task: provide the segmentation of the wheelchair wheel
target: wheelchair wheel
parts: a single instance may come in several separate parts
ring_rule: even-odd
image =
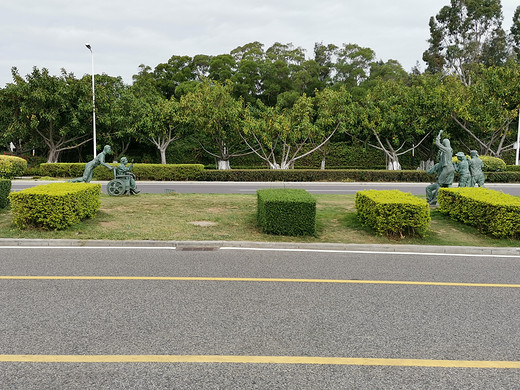
[[[126,192],[125,185],[123,181],[124,180],[117,179],[113,179],[108,183],[107,187],[107,191],[109,195],[114,196],[118,196],[122,195]]]

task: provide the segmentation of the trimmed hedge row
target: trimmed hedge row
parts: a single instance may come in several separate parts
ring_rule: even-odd
[[[14,177],[23,175],[27,167],[27,162],[25,159],[13,156],[5,155],[0,155],[0,178],[5,178],[9,179]]]
[[[264,189],[257,191],[257,217],[258,223],[264,233],[272,234],[293,236],[310,235],[316,235],[316,199],[306,191],[301,189]]]
[[[226,170],[204,171],[201,180],[210,181],[286,181],[300,182],[307,181],[358,181],[363,182],[367,181],[376,182],[408,182],[431,182],[431,176],[427,175],[425,171],[409,170],[394,171],[374,170],[278,170],[273,170],[266,169],[262,170]]]
[[[499,191],[495,191],[487,188],[441,188],[438,195],[439,211],[450,216],[453,219],[472,226],[476,227],[480,232],[501,238],[520,238],[520,198]]]
[[[362,224],[375,230],[378,234],[396,238],[402,238],[416,235],[423,237],[429,230],[429,224],[431,219],[429,206],[425,200],[417,198],[409,193],[405,193],[398,190],[366,190],[356,192],[355,203],[358,218]]]
[[[9,201],[8,197],[11,189],[11,181],[7,179],[0,179],[0,209],[4,208],[8,205]]]
[[[204,171],[204,166],[200,164],[134,164],[132,171],[139,180],[147,180],[166,181],[171,180],[175,181],[200,180]],[[60,177],[82,177],[85,166],[85,163],[45,163],[40,165],[40,173],[43,176]],[[103,166],[99,166],[94,169],[93,180],[109,180],[113,179],[113,172]],[[120,164],[112,163],[108,165],[116,167]]]
[[[53,184],[42,185],[9,194],[14,222],[20,230],[29,227],[42,228],[52,230],[64,229],[79,222],[83,219],[95,216],[100,206],[101,185],[86,183],[51,183]]]

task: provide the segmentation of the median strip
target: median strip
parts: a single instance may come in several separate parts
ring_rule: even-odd
[[[168,277],[146,276],[53,276],[7,275],[0,275],[0,280],[93,280],[148,281],[205,281],[228,282],[262,282],[285,283],[319,283],[342,284],[366,284],[389,285],[408,285],[431,286],[471,287],[513,288],[520,288],[520,284],[481,283],[442,282],[414,281],[396,281],[374,280],[363,280],[349,279],[345,280],[325,279],[298,279],[276,278],[251,278],[229,277]]]
[[[364,366],[388,366],[411,367],[464,368],[520,369],[520,361],[489,361],[455,360],[404,359],[370,358],[326,357],[292,356],[244,356],[222,355],[0,355],[0,362],[54,363],[223,363],[246,364],[292,364],[315,365],[341,365]]]

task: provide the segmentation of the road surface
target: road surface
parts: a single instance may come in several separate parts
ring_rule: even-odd
[[[273,389],[277,388],[300,389],[510,389],[520,384],[520,257],[338,251],[290,251],[216,247],[204,250],[176,248],[22,247],[0,247],[0,382],[5,389],[76,389],[95,388],[118,389]]]

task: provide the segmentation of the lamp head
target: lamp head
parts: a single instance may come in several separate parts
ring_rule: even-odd
[[[91,46],[89,43],[86,43],[85,46],[91,51],[92,51]]]

